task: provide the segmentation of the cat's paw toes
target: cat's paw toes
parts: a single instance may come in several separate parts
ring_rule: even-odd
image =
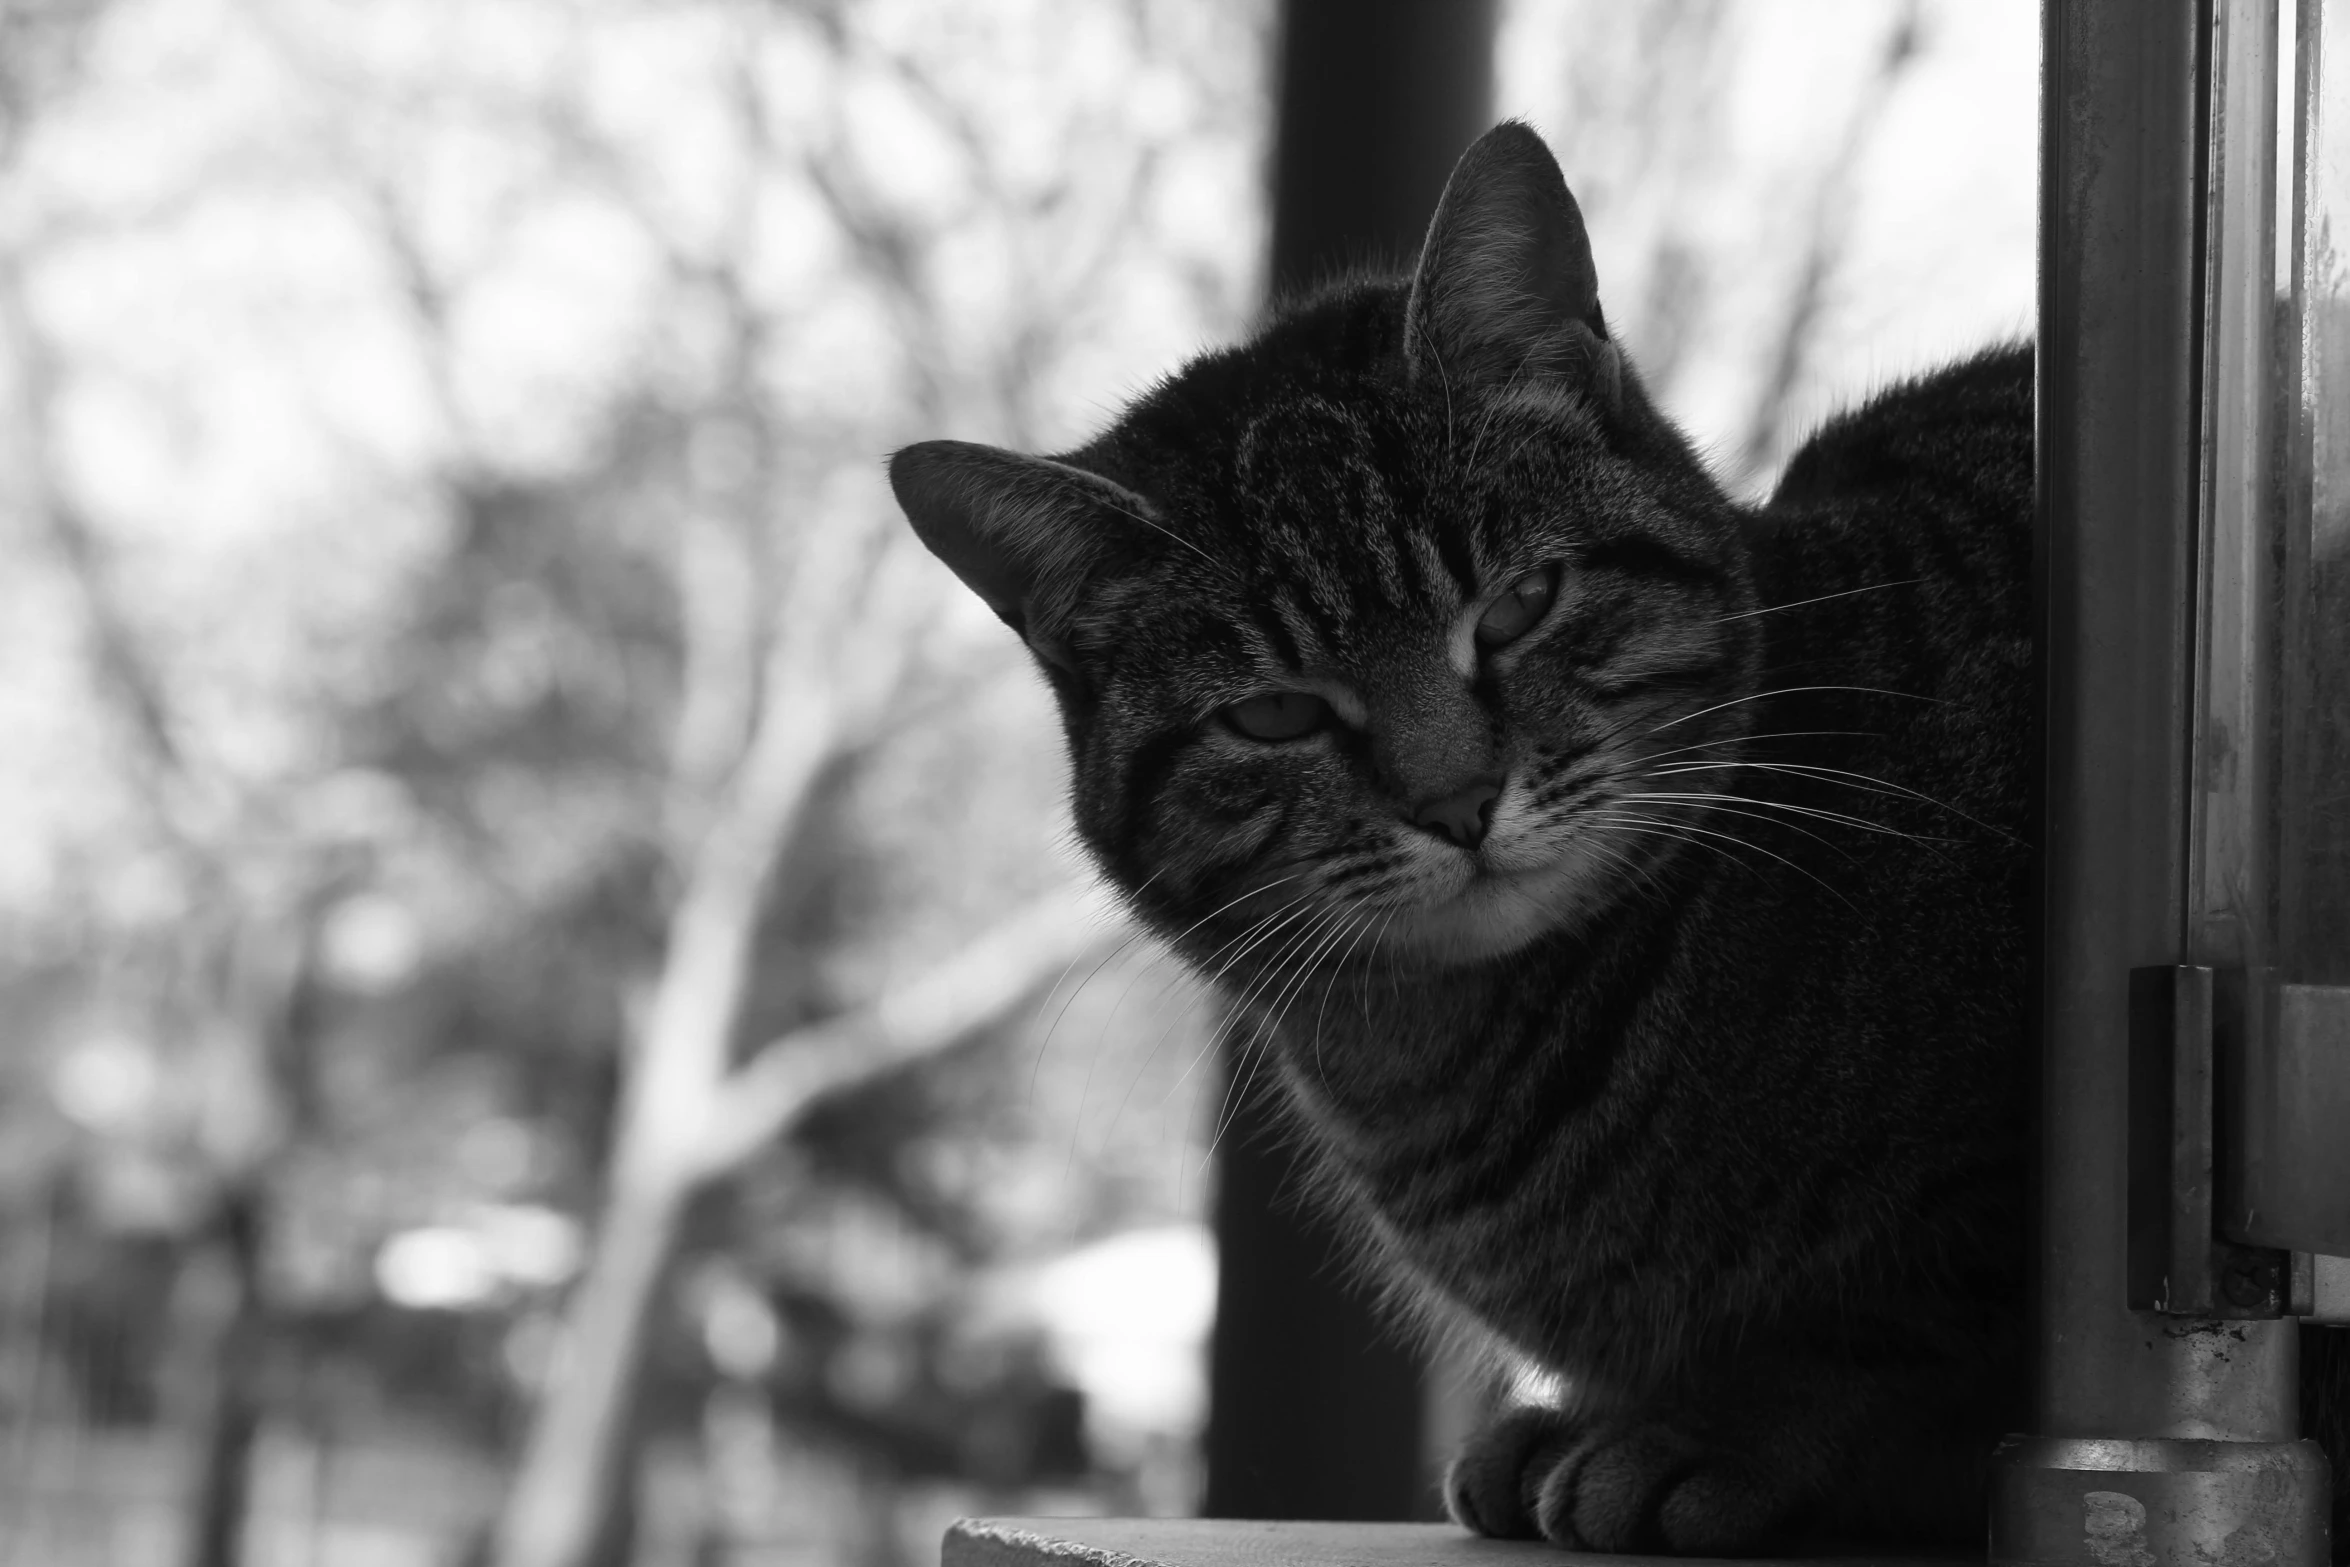
[[[1546,1468],[1551,1459],[1574,1439],[1574,1427],[1555,1411],[1537,1406],[1509,1410],[1476,1433],[1447,1468],[1444,1490],[1448,1513],[1462,1526],[1487,1537],[1532,1539],[1541,1537],[1526,1479]]]
[[[1544,1537],[1574,1549],[1709,1556],[1744,1555],[1764,1550],[1781,1537],[1794,1510],[1793,1500],[1749,1459],[1712,1449],[1691,1434],[1666,1422],[1597,1426],[1564,1452],[1535,1484],[1535,1519]]]
[[[1698,1436],[1669,1420],[1575,1420],[1552,1410],[1512,1410],[1470,1443],[1447,1473],[1447,1503],[1456,1521],[1484,1535],[1547,1539],[1570,1550],[1736,1556],[1764,1550],[1784,1536],[1799,1500],[1762,1465],[1743,1455],[1712,1448]]]

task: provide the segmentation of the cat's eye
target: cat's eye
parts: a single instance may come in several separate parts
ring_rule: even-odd
[[[1334,715],[1330,702],[1309,693],[1293,691],[1263,694],[1227,705],[1221,712],[1225,720],[1236,732],[1255,740],[1273,742],[1303,738],[1325,727]]]
[[[1540,621],[1552,602],[1557,586],[1556,567],[1544,567],[1517,580],[1510,589],[1488,607],[1478,621],[1474,631],[1475,642],[1482,648],[1495,649],[1514,642]]]

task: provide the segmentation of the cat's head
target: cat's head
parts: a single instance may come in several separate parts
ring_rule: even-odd
[[[1684,842],[1666,810],[1631,799],[1645,759],[1685,746],[1691,756],[1739,731],[1754,656],[1734,509],[1646,398],[1605,327],[1583,221],[1547,148],[1524,125],[1504,124],[1478,141],[1456,167],[1410,280],[1340,286],[1285,314],[1243,347],[1205,356],[1142,398],[1099,440],[1057,459],[934,440],[896,454],[890,479],[918,535],[1029,644],[1059,696],[1073,757],[1075,818],[1086,843],[1147,916],[1196,953],[1256,939],[1271,953],[1409,953],[1443,962],[1476,961],[1585,924],[1651,881]]]

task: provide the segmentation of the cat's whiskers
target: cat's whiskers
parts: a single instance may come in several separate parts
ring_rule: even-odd
[[[1477,433],[1472,442],[1466,462],[1462,465],[1464,470],[1471,473],[1478,473],[1477,460],[1484,443],[1501,408],[1501,400],[1497,397],[1488,399],[1483,417],[1480,421]]]
[[[1918,584],[1926,579],[1912,578],[1838,591],[1800,600],[1748,610],[1720,617],[1706,624],[1718,624],[1834,600],[1859,594]]]
[[[1191,551],[1215,565],[1214,557],[1197,545],[1166,528],[1161,524],[1126,507],[1118,505],[1097,492],[1088,491],[1089,499],[1133,520]]]
[[[1788,857],[1735,835],[1677,820],[1673,825],[1683,831],[1720,839],[1762,854],[1803,875],[1850,907],[1858,910],[1851,900],[1815,873]],[[1658,802],[1664,807],[1671,808],[1673,802]]]
[[[1749,806],[1769,806],[1776,811],[1791,811],[1830,822],[1925,843],[1958,843],[1958,839],[1938,839],[1930,834],[1912,832],[1845,811],[1830,811],[1824,806],[1804,806],[1782,799],[1756,799],[1727,793],[1722,799],[1744,799]],[[1654,769],[1642,777],[1645,782],[1687,773],[1754,771],[1761,773],[1787,773],[1798,778],[1812,778],[1815,769],[1767,761],[1678,761],[1672,766]],[[1964,820],[1973,820],[1963,813],[1910,789],[1835,778],[1818,778],[1813,782],[1832,782],[1869,794],[1881,794],[1892,799],[1914,799]]]
[[[1088,1060],[1086,1073],[1081,1084],[1078,1102],[1081,1116],[1083,1107],[1090,1101],[1091,1087],[1100,1058],[1098,1053]],[[1157,968],[1157,963],[1155,959],[1152,964],[1146,965],[1142,973],[1136,975],[1129,983],[1126,989],[1113,1004],[1105,1023],[1110,1019],[1114,1019],[1117,1012],[1123,1006],[1143,977]],[[1073,1173],[1078,1144],[1077,1139],[1073,1133],[1068,1162],[1064,1172],[1064,1179],[1068,1179]],[[1242,936],[1260,928],[1276,918],[1281,911],[1276,910],[1274,915],[1263,916],[1259,920],[1244,928]],[[1284,909],[1301,908],[1307,906],[1310,900],[1308,896],[1302,896],[1283,906]],[[1149,1057],[1147,1053],[1144,1061],[1137,1071],[1137,1080],[1142,1069],[1147,1067]],[[1155,1052],[1157,1047],[1155,1041],[1151,1051]],[[1242,895],[1244,897],[1255,895],[1251,893]],[[1216,951],[1221,952],[1225,948],[1219,947]],[[1124,1099],[1122,1098],[1120,1107],[1123,1107]],[[1191,928],[1196,929],[1198,921]],[[1229,940],[1224,946],[1231,946]],[[1234,903],[1242,900],[1235,898]],[[1116,1112],[1112,1115],[1114,1121]],[[1225,907],[1230,907],[1229,902]]]
[[[1957,840],[1915,833],[1853,814],[1778,800],[1708,790],[1684,793],[1644,790],[1639,793],[1645,798],[1726,801],[1799,815],[1866,832],[1899,838],[1922,844],[1951,843]]]
[[[1585,839],[1585,846],[1593,853],[1601,854],[1635,881],[1637,892],[1653,895],[1659,891],[1655,861],[1643,862],[1624,845],[1603,842],[1595,837]]]
[[[1555,929],[1589,920],[1607,901],[1607,894],[1596,886],[1604,867],[1576,860],[1588,855],[1639,881],[1644,891],[1653,885],[1653,867],[1628,854],[1621,846],[1604,843],[1585,830],[1589,820],[1572,811],[1555,813],[1525,831],[1530,842],[1549,852],[1549,858],[1533,876],[1543,879],[1535,887],[1520,886],[1524,896],[1544,913],[1544,927]]]
[[[1172,1098],[1202,1062],[1219,1053],[1230,1055],[1231,1073],[1215,1116],[1216,1131],[1211,1138],[1210,1153],[1236,1103],[1234,1096],[1243,1082],[1242,1069],[1247,1068],[1247,1081],[1253,1081],[1255,1065],[1249,1054],[1262,1043],[1242,1030],[1248,1016],[1245,1000],[1226,996],[1211,986],[1201,999],[1222,998],[1226,1005],[1205,1041],[1170,1088],[1167,1098]]]
[[[1777,731],[1758,733],[1743,733],[1646,754],[1643,760],[1649,762],[1693,751],[1778,739],[1820,737],[1874,737],[1874,732],[1860,731]]]
[[[1778,688],[1750,693],[1683,714],[1645,731],[1643,737],[1708,714],[1743,704],[1776,696],[1837,691],[1877,695],[1929,703],[1935,705],[1951,705],[1943,699],[1879,688],[1831,684]]]
[[[1275,1036],[1297,998],[1311,981],[1322,958],[1352,931],[1359,937],[1362,924],[1349,918],[1353,911],[1340,906],[1334,912],[1336,917],[1325,926],[1328,933],[1314,949],[1298,964],[1296,976],[1277,1000],[1277,1010],[1268,1031]]]
[[[1365,1029],[1370,1028],[1369,993],[1374,974],[1386,973],[1392,982],[1394,965],[1365,964],[1362,981],[1358,991],[1359,1009]],[[1374,952],[1380,950],[1399,911],[1392,906],[1383,912],[1378,930],[1372,938],[1371,947]]]
[[[1935,797],[1875,776],[1842,769],[1805,764],[1748,760],[1734,763],[1683,763],[1657,771],[1696,770],[1714,766],[1739,766],[1802,777],[1825,783],[1838,784],[1866,792],[1906,797],[1937,808],[2013,842],[2020,841],[2013,835]]]
[[[1451,378],[1424,319],[1415,322],[1415,329],[1426,350],[1426,361],[1434,370],[1444,397],[1445,415],[1446,457],[1451,460],[1457,427],[1454,409],[1454,396]]]
[[[1331,997],[1338,988],[1338,980],[1372,928],[1368,920],[1356,922],[1354,935],[1348,946],[1338,957],[1330,981],[1325,985],[1314,1028],[1312,1053],[1316,1078],[1327,1085],[1327,1076],[1322,1057],[1322,1039]]]
[[[1324,953],[1347,934],[1348,925],[1341,917],[1325,923],[1312,950],[1298,962],[1293,973],[1286,977],[1268,1002],[1260,999],[1260,1013],[1265,1018],[1259,1025],[1262,1042],[1268,1051],[1278,1047],[1281,1027],[1296,998],[1312,979],[1315,967]]]
[[[1036,1051],[1032,1064],[1030,1097],[1033,1101],[1041,1071],[1041,1066],[1059,1026],[1078,997],[1108,965],[1149,934],[1148,930],[1139,928],[1114,949],[1095,963],[1084,980],[1064,998]],[[1130,980],[1104,1019],[1105,1028],[1145,978],[1152,977],[1174,953],[1173,944],[1163,944]],[[1177,941],[1197,930],[1209,920],[1248,900],[1281,885],[1301,879],[1305,873],[1300,871],[1274,881],[1250,888],[1196,920],[1176,937]],[[1079,1100],[1081,1108],[1088,1100],[1097,1058],[1089,1061]],[[1158,879],[1163,869],[1137,887],[1137,895]],[[1071,1153],[1073,1162],[1076,1146],[1073,1139]],[[1142,1067],[1147,1067],[1149,1057],[1146,1053]],[[1065,981],[1068,970],[1061,977]]]
[[[1173,950],[1173,944],[1188,936],[1210,920],[1253,897],[1259,896],[1275,887],[1300,879],[1305,873],[1301,871],[1248,889],[1197,919],[1163,946],[1143,972],[1156,967]],[[1138,925],[1134,932],[1097,962],[1084,980],[1064,999],[1061,1007],[1047,1031],[1045,1044],[1049,1045],[1052,1035],[1074,1001],[1103,969],[1139,941],[1152,934],[1146,928]],[[1140,895],[1166,873],[1167,867],[1163,868],[1137,886],[1129,901],[1139,901]],[[1073,959],[1054,986],[1056,991],[1080,959]],[[1047,991],[1048,1000],[1054,991]]]
[[[1197,1012],[1205,996],[1212,993],[1216,980],[1237,958],[1237,954],[1213,975],[1205,977],[1178,970],[1179,977],[1188,978],[1199,990],[1192,1000],[1183,1006],[1159,1032],[1136,1065],[1135,1071],[1104,1129],[1104,1147],[1151,1063],[1168,1038]],[[1299,871],[1238,895],[1196,921],[1181,934],[1188,935],[1208,920],[1251,898],[1284,884],[1302,879],[1306,873]],[[1310,901],[1311,892],[1294,899],[1245,927],[1240,933],[1209,953],[1210,961],[1284,912],[1304,906]],[[1151,973],[1174,952],[1171,946],[1163,946],[1144,970]],[[1090,1072],[1086,1088],[1090,1089]],[[1184,1078],[1178,1077],[1178,1088]]]
[[[1105,1153],[1109,1149],[1116,1127],[1152,1062],[1174,1032],[1197,1013],[1208,984],[1194,974],[1180,974],[1200,991],[1182,1007],[1157,1034],[1139,1061],[1125,1091],[1102,1130],[1102,1147]],[[1163,1112],[1170,1096],[1163,1096],[1158,1109]]]
[[[1756,800],[1710,791],[1671,792],[1642,790],[1625,794],[1618,798],[1625,800],[1649,800],[1719,811],[1721,814],[1768,822],[1800,834],[1849,859],[1849,852],[1820,834],[1798,824],[1763,814],[1759,811],[1738,808],[1740,803],[1758,806],[1772,806],[1775,802]]]
[[[1619,737],[1631,734],[1631,744],[1669,725],[1661,724],[1635,734],[1631,733],[1637,725],[1655,717],[1658,712],[1667,708],[1669,704],[1659,701],[1626,704],[1631,710],[1584,741],[1583,749],[1586,754],[1595,754]],[[1742,737],[1742,733],[1724,737],[1724,743],[1733,742]],[[1685,713],[1684,718],[1698,715]]]
[[[1526,378],[1541,345],[1530,344],[1520,357],[1501,387],[1486,394],[1486,411],[1464,467],[1469,472],[1478,473],[1477,459],[1497,417],[1509,403],[1511,396]]]
[[[1236,937],[1210,954],[1211,962],[1220,954],[1229,952],[1208,977],[1211,984],[1220,983],[1237,964],[1280,931],[1303,921],[1310,921],[1318,912],[1318,907],[1309,892],[1290,901],[1274,914],[1264,917],[1241,934],[1249,939]],[[1285,937],[1281,945],[1285,947],[1289,939]]]
[[[1039,1087],[1042,1064],[1062,1023],[1076,1000],[1106,968],[1133,948],[1148,932],[1138,927],[1114,947],[1097,959],[1084,978],[1063,996],[1033,1054],[1029,1098],[1032,1105]],[[1074,957],[1046,993],[1044,1002],[1048,1005],[1085,955]]]
[[[1627,815],[1622,817],[1591,816],[1583,819],[1593,830],[1660,837],[1692,848],[1712,850],[1753,874],[1756,869],[1739,856],[1718,844],[1692,837],[1657,819]]]
[[[1241,936],[1255,935],[1246,947],[1234,952],[1212,973],[1204,976],[1202,995],[1190,1010],[1194,1010],[1208,998],[1221,994],[1221,981],[1247,952],[1270,937],[1274,930],[1292,923],[1314,908],[1309,894],[1295,900],[1274,916],[1268,916],[1244,930]],[[1202,1060],[1216,1047],[1218,1031],[1211,1031],[1211,1039],[1186,1067],[1169,1090],[1170,1095],[1181,1087]],[[1216,951],[1221,954],[1242,938],[1236,937]],[[1219,1023],[1219,1031],[1227,1025]],[[1248,987],[1243,986],[1244,996]]]
[[[1219,1047],[1229,1022],[1229,1014],[1218,1017],[1208,1030],[1208,1038],[1188,1062],[1162,1096],[1155,1110],[1162,1113],[1201,1063]],[[1214,985],[1198,975],[1192,975],[1196,988],[1193,997],[1169,1029],[1189,1021],[1210,1001],[1221,999],[1221,995]]]
[[[1273,910],[1250,921],[1192,966],[1205,994],[1212,993],[1224,976],[1250,949],[1268,939],[1283,926],[1304,915],[1313,905],[1309,891],[1291,899]]]
[[[1126,937],[1096,961],[1083,980],[1068,993],[1045,1030],[1033,1056],[1029,1098],[1033,1105],[1039,1084],[1042,1064],[1060,1025],[1077,998],[1109,964],[1121,957],[1150,933],[1137,921]],[[1072,958],[1045,994],[1044,1004],[1048,1004],[1085,956],[1081,952]],[[1163,866],[1139,884],[1131,896],[1137,899],[1163,876],[1170,868]],[[1157,966],[1155,957],[1145,970]]]
[[[1347,912],[1342,906],[1325,908],[1320,917],[1282,945],[1265,969],[1233,1003],[1231,1017],[1235,1028],[1244,1023],[1250,1025],[1252,1037],[1247,1042],[1247,1068],[1245,1078],[1237,1073],[1219,1109],[1217,1129],[1212,1137],[1207,1153],[1212,1156],[1252,1086],[1273,1041],[1273,1030],[1252,1016],[1276,979],[1286,980],[1283,965]]]

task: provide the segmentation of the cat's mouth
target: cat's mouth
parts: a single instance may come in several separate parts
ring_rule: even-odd
[[[1505,956],[1553,933],[1578,929],[1603,912],[1609,897],[1611,861],[1608,849],[1587,833],[1552,837],[1497,833],[1473,850],[1447,849],[1424,865],[1419,898],[1391,917],[1381,944],[1454,965]]]

